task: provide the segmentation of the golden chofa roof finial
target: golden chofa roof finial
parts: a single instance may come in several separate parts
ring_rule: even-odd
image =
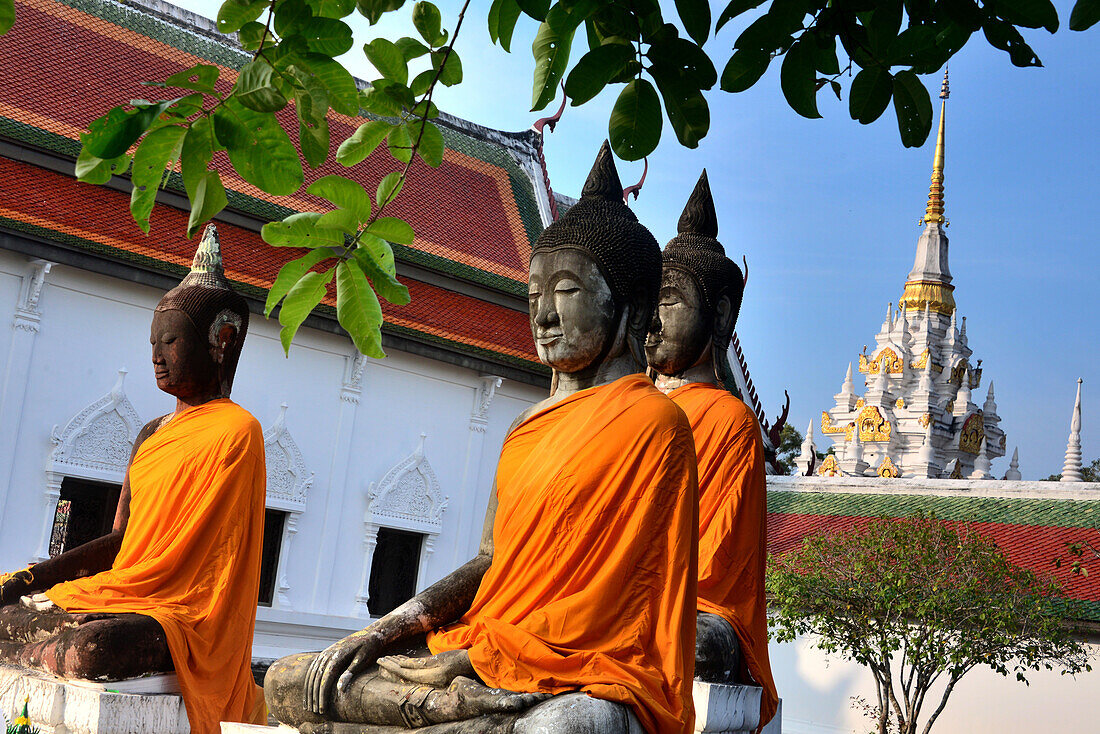
[[[921,219],[921,224],[939,223],[946,226],[948,222],[944,215],[944,184],[945,138],[945,122],[946,100],[950,97],[948,71],[945,67],[945,72],[940,94],[941,101],[941,111],[928,200],[925,216]]]

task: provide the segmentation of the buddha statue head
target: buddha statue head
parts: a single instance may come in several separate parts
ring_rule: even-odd
[[[714,359],[715,376],[720,384],[731,386],[731,374],[727,357],[727,351],[742,301],[744,281],[741,269],[725,255],[724,248],[717,239],[718,223],[707,176],[704,170],[678,221],[678,233],[662,252],[663,268],[656,311],[646,344],[647,359],[651,367],[660,375],[675,376]]]
[[[530,320],[538,357],[558,373],[575,373],[598,367],[607,360],[629,354],[641,372],[645,368],[644,341],[656,299],[661,273],[660,246],[624,202],[621,184],[609,146],[605,140],[586,181],[579,201],[540,234],[532,247],[529,281]]]
[[[195,255],[190,273],[161,299],[155,309],[151,330],[154,369],[158,388],[184,401],[228,397],[248,326],[249,312],[244,298],[232,290],[224,272],[216,228],[212,223],[206,229]]]

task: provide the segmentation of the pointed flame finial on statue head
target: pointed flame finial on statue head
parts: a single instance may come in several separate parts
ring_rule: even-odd
[[[706,170],[704,169],[678,221],[678,233],[693,233],[716,239],[718,235],[718,220],[710,188]]]
[[[605,140],[582,189],[581,198],[592,197],[604,199],[608,201],[622,202],[623,187],[614,161],[609,142]]]

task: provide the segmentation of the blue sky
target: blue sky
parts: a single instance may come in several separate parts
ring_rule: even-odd
[[[1079,34],[1066,29],[1072,2],[1056,0],[1063,26],[1054,36],[1042,30],[1024,32],[1045,68],[1018,69],[977,34],[951,62],[945,181],[951,268],[960,316],[967,316],[969,343],[985,368],[978,403],[992,378],[1009,452],[1018,445],[1024,479],[1037,479],[1061,471],[1077,377],[1083,377],[1085,463],[1100,455],[1100,245],[1100,26]],[[891,109],[869,127],[850,120],[844,103],[825,90],[818,97],[824,120],[801,119],[783,101],[775,63],[755,87],[739,95],[710,91],[711,132],[695,151],[680,147],[667,123],[660,147],[650,157],[649,177],[633,209],[663,244],[675,233],[676,220],[703,166],[707,168],[718,211],[721,241],[732,258],[748,257],[751,276],[737,327],[754,381],[772,419],[782,406],[784,388],[791,393],[791,420],[800,431],[832,405],[848,363],[873,341],[889,302],[896,302],[912,263],[929,184],[934,134],[922,149],[903,148]],[[489,2],[473,0],[457,43],[464,67],[464,83],[436,94],[442,110],[501,130],[521,130],[554,110],[530,113],[533,21],[521,17],[510,55],[490,44],[485,21]],[[609,89],[582,108],[569,107],[545,146],[554,190],[576,196],[607,129],[607,119],[617,91]],[[357,45],[342,61],[363,79],[376,77],[360,51],[362,43],[380,35],[411,34],[410,5],[376,27],[356,26]],[[720,70],[743,24],[731,23],[705,46]],[[178,0],[184,7],[213,18],[220,3],[211,0]],[[439,1],[446,28],[453,28],[459,2]],[[637,181],[643,166],[619,162],[624,185]],[[940,77],[924,77],[936,103]],[[998,477],[1007,469],[1007,458],[993,462]]]

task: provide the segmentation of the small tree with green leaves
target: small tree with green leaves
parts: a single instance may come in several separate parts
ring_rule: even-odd
[[[900,734],[928,733],[944,709],[958,681],[974,667],[986,666],[1005,676],[1011,673],[1026,684],[1026,672],[1059,667],[1064,675],[1090,670],[1084,645],[1073,637],[1066,621],[1075,614],[1074,606],[1061,597],[1058,583],[1012,565],[989,537],[931,518],[880,518],[849,532],[808,536],[799,549],[770,560],[766,586],[774,601],[772,623],[775,638],[782,642],[804,635],[816,635],[816,646],[830,654],[839,654],[869,668],[876,683],[878,733],[885,734],[893,728]]]

